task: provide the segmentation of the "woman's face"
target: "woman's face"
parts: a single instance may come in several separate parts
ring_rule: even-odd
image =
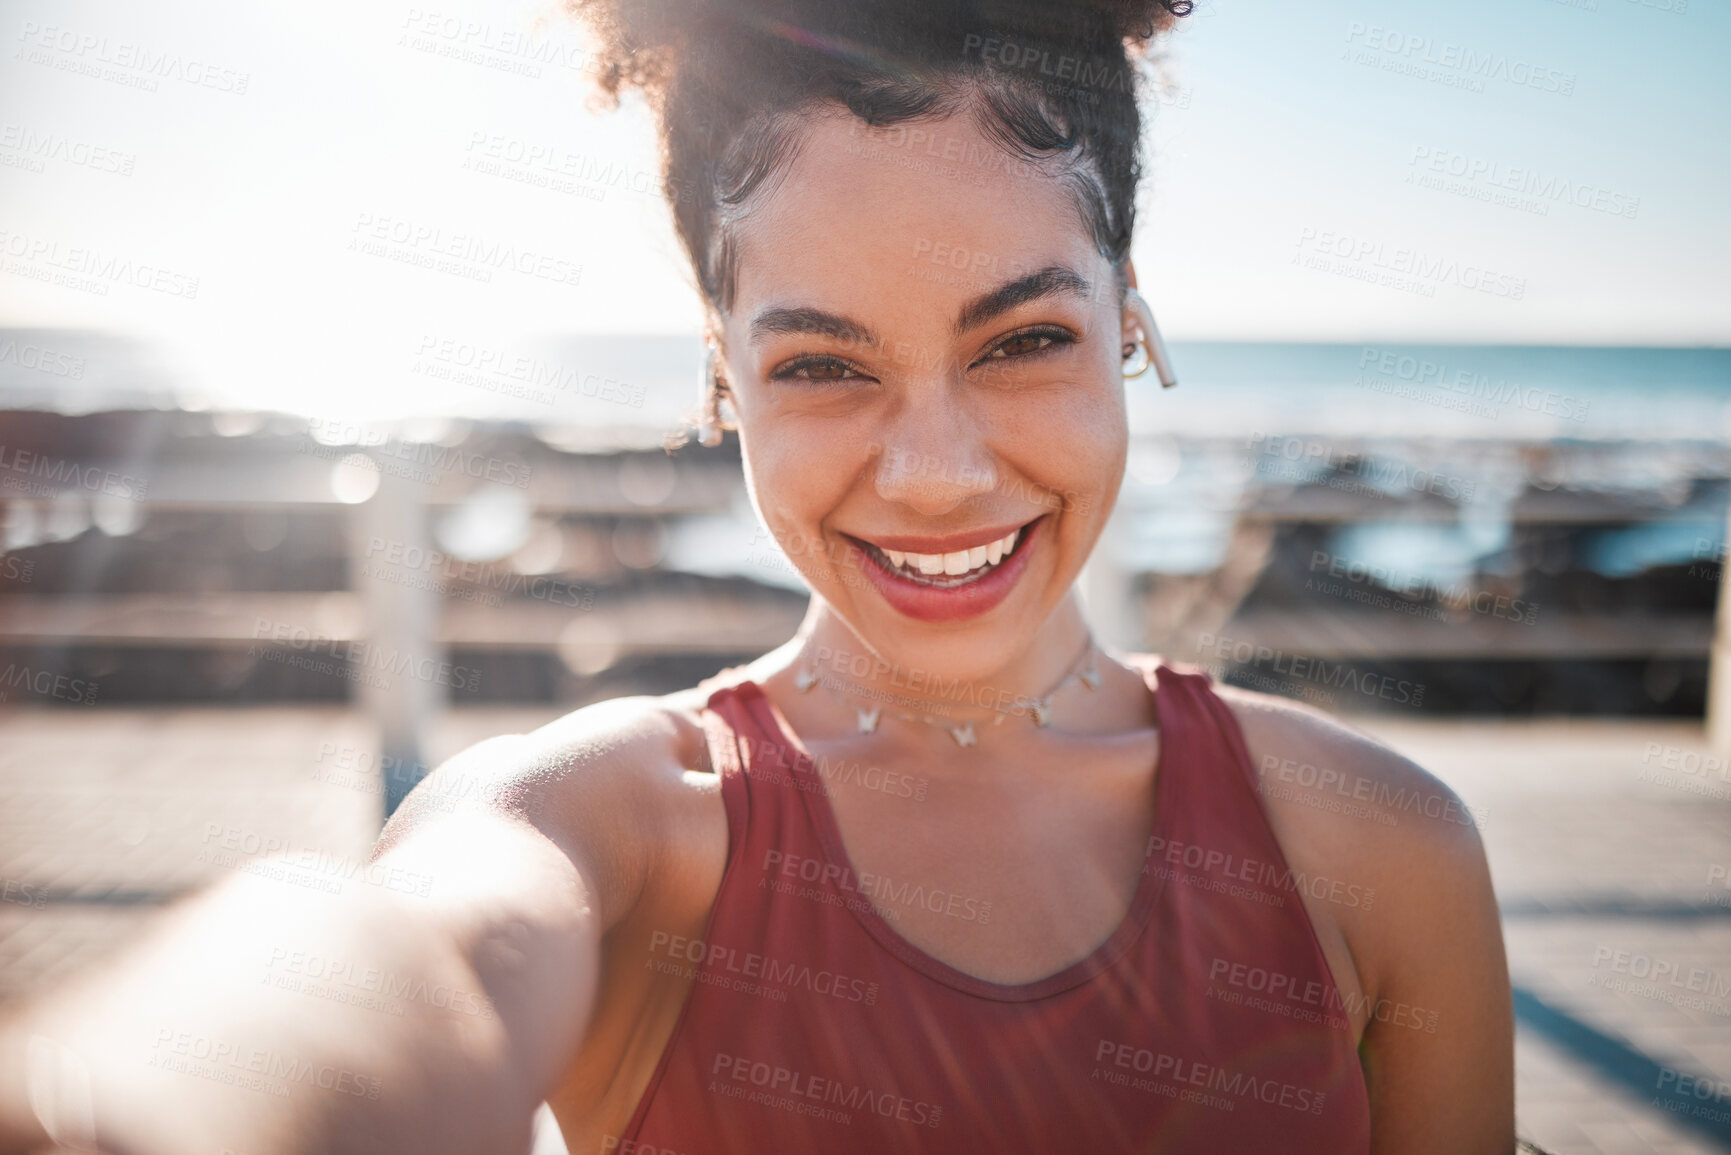
[[[814,590],[885,658],[952,673],[990,672],[1013,660],[1068,592],[1111,511],[1125,467],[1127,435],[1120,356],[1126,329],[1113,270],[1092,244],[1074,194],[1056,175],[1005,156],[966,116],[876,130],[847,114],[812,117],[791,164],[756,195],[738,229],[737,293],[721,334],[750,493],[765,523]]]

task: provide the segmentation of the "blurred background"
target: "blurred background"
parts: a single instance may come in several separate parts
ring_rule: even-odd
[[[662,448],[698,395],[700,311],[660,199],[651,119],[638,103],[598,113],[584,38],[548,3],[405,5],[6,2],[0,17],[0,1009],[120,948],[175,897],[274,852],[313,852],[336,873],[360,863],[386,814],[428,767],[482,737],[523,730],[606,696],[678,689],[790,637],[807,595],[745,499],[737,446]],[[1184,384],[1127,383],[1133,430],[1129,475],[1082,589],[1103,638],[1337,711],[1439,774],[1472,806],[1491,854],[1517,993],[1520,1132],[1559,1153],[1731,1151],[1731,631],[1721,612],[1731,471],[1731,82],[1721,64],[1731,19],[1723,0],[1202,1],[1170,42],[1148,105],[1149,167],[1134,258]]]

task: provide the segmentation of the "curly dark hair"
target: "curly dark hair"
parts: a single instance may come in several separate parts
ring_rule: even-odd
[[[1128,256],[1141,166],[1138,93],[1148,44],[1193,6],[1190,0],[564,0],[596,36],[599,89],[614,104],[624,89],[641,89],[660,118],[663,188],[702,292],[717,310],[728,312],[734,296],[736,251],[729,226],[753,193],[784,167],[798,149],[798,116],[826,104],[847,109],[867,126],[880,127],[943,117],[967,108],[1005,157],[1061,168],[1099,252],[1119,270]]]

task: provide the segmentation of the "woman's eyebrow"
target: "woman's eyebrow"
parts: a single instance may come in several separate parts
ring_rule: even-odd
[[[752,319],[749,328],[749,340],[753,345],[771,334],[814,334],[826,336],[850,345],[877,347],[881,342],[867,327],[849,318],[810,307],[765,309]]]
[[[1053,265],[1040,269],[993,289],[965,305],[958,315],[955,330],[960,335],[1026,302],[1054,294],[1069,294],[1085,299],[1092,293],[1092,284],[1067,266]],[[847,317],[811,307],[776,307],[763,310],[753,318],[748,329],[750,342],[755,345],[765,337],[778,334],[817,334],[855,346],[880,347],[882,342],[868,327]]]
[[[1027,302],[1049,295],[1062,293],[1087,298],[1093,290],[1090,282],[1068,267],[1053,264],[1007,283],[973,300],[962,309],[957,318],[954,331],[961,334]]]

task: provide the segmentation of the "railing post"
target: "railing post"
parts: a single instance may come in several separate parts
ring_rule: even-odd
[[[1708,745],[1719,755],[1731,756],[1731,507],[1728,507],[1726,537],[1719,550],[1720,568],[1715,630],[1711,647],[1707,695],[1706,724]]]
[[[427,673],[439,670],[444,654],[437,638],[439,599],[432,581],[390,581],[390,576],[422,576],[412,559],[430,557],[433,550],[426,495],[417,481],[381,469],[378,489],[371,498],[354,507],[349,546],[350,585],[361,601],[365,642],[358,668],[358,702],[376,727],[384,795],[382,819],[388,817],[428,769],[423,761],[426,735],[444,705],[445,686]]]

